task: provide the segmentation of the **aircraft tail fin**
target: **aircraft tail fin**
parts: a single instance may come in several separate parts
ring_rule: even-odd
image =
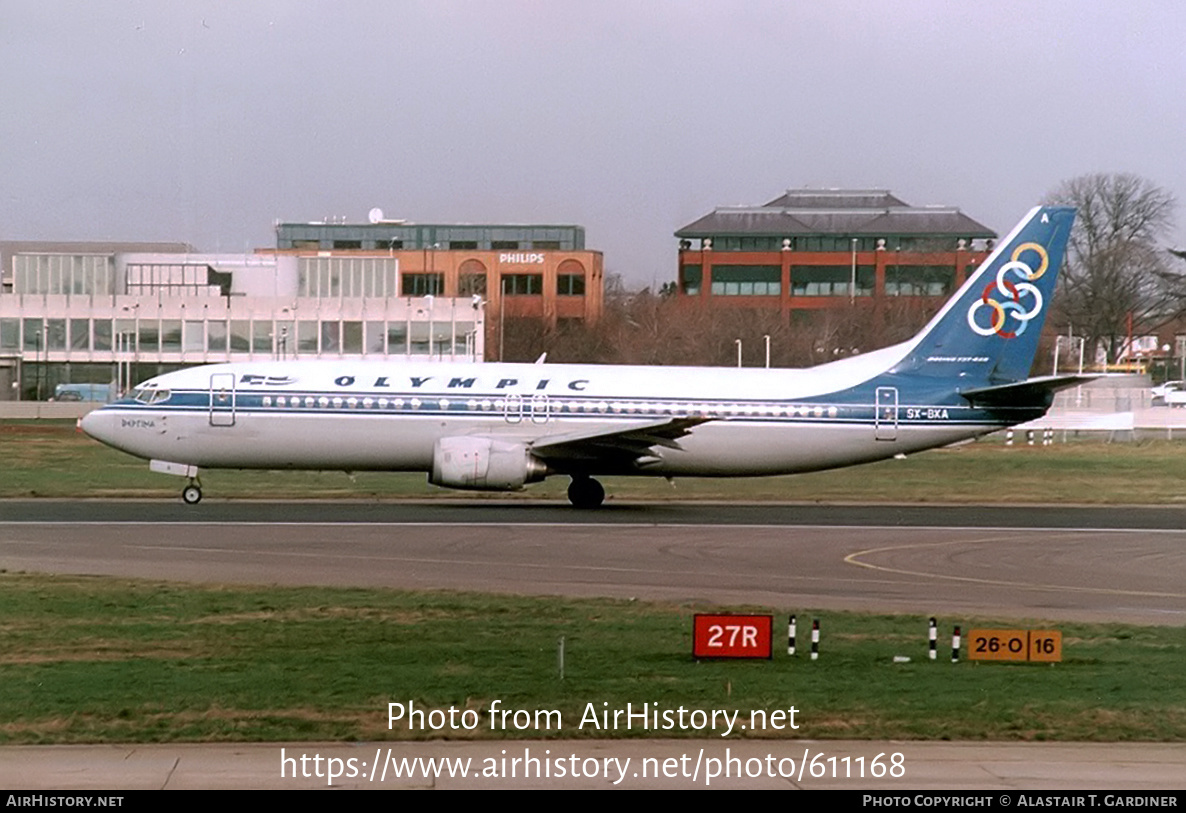
[[[1029,375],[1044,322],[1047,315],[1075,215],[1073,207],[1040,207],[1032,209],[916,338],[909,353],[893,368],[892,372],[966,378],[970,386],[988,386],[1025,380]]]

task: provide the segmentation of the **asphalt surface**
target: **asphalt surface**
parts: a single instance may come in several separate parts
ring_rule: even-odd
[[[688,602],[765,604],[778,611],[807,607],[1070,620],[1100,620],[1177,625],[1186,623],[1186,510],[1139,508],[630,504],[583,512],[557,505],[482,501],[387,504],[210,502],[193,507],[171,502],[0,501],[0,566],[12,570],[114,575],[211,583],[309,584],[427,589],[443,588],[548,595],[598,595]]]
[[[659,504],[612,504],[588,513],[549,503],[466,501],[406,503],[272,503],[208,501],[192,508],[174,502],[0,501],[0,567],[13,571],[101,574],[210,583],[313,584],[468,589],[532,594],[625,596],[716,604],[741,602],[783,610],[811,607],[1054,620],[1102,620],[1175,625],[1186,624],[1186,509],[1052,506],[874,506]],[[900,781],[860,779],[814,781],[766,776],[718,782],[717,787],[960,789],[1179,789],[1186,785],[1186,746],[1178,744],[817,743],[756,741],[724,744],[737,754],[800,759],[803,750],[838,757],[903,752],[907,771]],[[365,753],[377,746],[263,744],[0,748],[0,785],[40,788],[376,787],[373,779],[282,776],[281,752]],[[659,741],[554,743],[535,744],[555,751],[665,760],[703,746],[723,758],[722,744]],[[457,780],[420,777],[379,787],[612,787],[602,779]],[[433,742],[392,745],[400,756],[490,756],[487,752],[526,744]],[[704,781],[671,777],[624,784],[633,787],[700,787]]]
[[[305,523],[316,522],[351,523],[419,522],[430,523],[614,524],[743,525],[747,524],[928,527],[1093,528],[1162,530],[1186,529],[1186,507],[1132,506],[872,504],[660,502],[656,503],[609,502],[594,511],[579,511],[563,503],[489,499],[388,502],[349,501],[315,502],[222,501],[209,499],[196,506],[185,506],[179,499],[143,501],[63,500],[0,500],[0,522],[141,522],[164,523],[195,522]]]

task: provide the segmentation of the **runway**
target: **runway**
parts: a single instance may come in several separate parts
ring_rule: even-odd
[[[170,502],[0,501],[0,566],[8,570],[107,575],[213,583],[305,584],[488,591],[546,595],[613,596],[704,605],[743,604],[788,610],[808,608],[1179,625],[1185,623],[1186,511],[1175,508],[1142,508],[648,504],[621,504],[586,513],[553,504],[478,500],[405,503],[289,503],[209,502],[193,508]]]

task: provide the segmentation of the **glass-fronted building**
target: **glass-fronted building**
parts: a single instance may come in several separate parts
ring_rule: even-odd
[[[152,375],[190,365],[243,360],[319,358],[482,360],[485,348],[485,299],[475,296],[403,295],[399,258],[298,256],[275,253],[232,255],[168,251],[94,250],[82,244],[39,250],[37,244],[22,244],[9,254],[0,295],[0,399],[44,400],[68,393],[94,395],[106,384],[111,396]]]
[[[383,219],[372,212],[371,222],[277,223],[275,246],[246,255],[202,254],[185,244],[0,242],[0,399],[44,400],[68,393],[91,395],[106,387],[111,396],[152,375],[189,365],[228,361],[296,358],[485,359],[487,347],[500,348],[507,319],[541,320],[551,328],[567,320],[596,322],[602,308],[602,254],[585,250],[585,232],[581,226],[542,224],[418,224]]]

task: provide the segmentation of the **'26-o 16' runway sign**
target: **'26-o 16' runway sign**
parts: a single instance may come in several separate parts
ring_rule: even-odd
[[[1037,630],[973,629],[969,635],[969,658],[974,660],[1017,661],[1044,662],[1050,663],[1062,661],[1062,643],[1061,632],[1056,630]]]
[[[693,656],[698,659],[713,658],[749,658],[772,659],[772,639],[773,617],[768,615],[698,614],[694,616],[693,645]]]

